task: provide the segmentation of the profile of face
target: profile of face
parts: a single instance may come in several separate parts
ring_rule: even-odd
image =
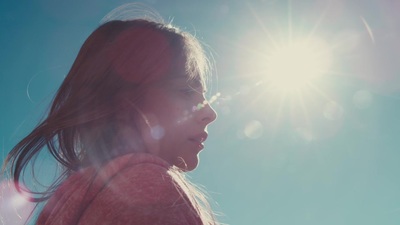
[[[204,74],[207,70],[207,60],[198,41],[190,35],[164,25],[140,20],[128,22],[116,22],[110,23],[109,32],[107,28],[103,33],[116,32],[112,36],[110,43],[103,52],[106,64],[105,69],[112,68],[108,82],[101,80],[105,87],[123,87],[115,90],[117,102],[116,121],[116,130],[112,130],[112,151],[111,156],[134,152],[147,152],[159,156],[170,164],[187,171],[195,169],[199,163],[198,154],[204,147],[203,143],[207,138],[207,126],[216,119],[216,113],[207,102],[205,98]],[[99,94],[106,93],[99,89]],[[100,64],[94,64],[97,69]]]
[[[207,102],[204,95],[205,91],[202,85],[197,80],[189,81],[184,77],[178,77],[151,86],[146,90],[142,103],[139,108],[140,114],[137,122],[141,135],[143,139],[143,143],[147,151],[160,157],[166,161],[171,165],[174,165],[186,171],[190,171],[196,168],[199,161],[198,154],[204,147],[204,142],[207,138],[207,126],[216,119],[216,113]]]

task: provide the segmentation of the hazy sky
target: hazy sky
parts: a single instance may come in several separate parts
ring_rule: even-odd
[[[196,35],[201,41],[208,45],[215,62],[214,76],[210,95],[220,93],[220,97],[213,104],[220,117],[209,129],[210,136],[202,153],[200,167],[190,175],[195,183],[203,184],[217,204],[215,210],[221,213],[220,221],[234,225],[250,224],[255,225],[398,225],[400,221],[400,89],[400,20],[399,16],[400,2],[387,0],[263,0],[255,1],[203,0],[148,0],[143,2],[157,10],[167,20],[173,20],[174,24]],[[82,0],[45,0],[27,1],[23,4],[8,0],[1,0],[0,5],[0,99],[1,106],[0,135],[2,147],[1,160],[13,146],[30,131],[43,115],[52,97],[68,71],[83,41],[99,24],[102,18],[113,9],[130,1]],[[275,79],[282,70],[291,75],[284,81]],[[274,58],[277,51],[285,60],[282,64]],[[296,46],[298,42],[305,43],[305,48]],[[310,54],[314,56],[313,61],[308,60]],[[285,56],[282,49],[291,53]],[[298,53],[292,49],[304,49]]]

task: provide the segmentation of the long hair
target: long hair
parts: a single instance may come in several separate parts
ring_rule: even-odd
[[[119,98],[129,91],[131,97],[130,102],[134,104],[140,102],[144,90],[147,84],[174,76],[174,69],[184,65],[188,79],[197,79],[204,84],[209,67],[208,60],[201,45],[195,37],[170,25],[138,19],[125,21],[110,21],[97,28],[87,39],[81,48],[69,72],[57,92],[53,100],[47,117],[13,148],[6,159],[4,168],[9,168],[17,190],[23,192],[20,185],[25,170],[28,164],[33,163],[35,158],[45,148],[57,161],[61,165],[62,171],[60,175],[48,189],[30,199],[34,202],[40,202],[48,199],[62,182],[73,172],[88,166],[100,165],[117,156],[118,152],[114,152],[118,127],[118,115],[121,102]],[[193,190],[194,199],[203,199],[203,193]],[[205,202],[207,208],[209,203]]]

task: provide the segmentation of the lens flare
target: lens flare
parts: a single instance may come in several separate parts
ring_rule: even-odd
[[[160,140],[165,134],[165,129],[159,125],[158,125],[151,127],[151,128],[150,132],[152,137],[156,140]]]
[[[15,190],[13,181],[5,180],[0,183],[0,224],[19,225],[23,225],[29,217],[34,208],[34,204],[30,202],[27,198],[27,196],[23,196]]]
[[[243,131],[245,136],[250,139],[257,139],[261,137],[263,133],[263,126],[260,121],[255,120],[251,120],[253,121],[248,122],[245,127]]]

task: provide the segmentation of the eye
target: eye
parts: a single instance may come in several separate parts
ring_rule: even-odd
[[[179,90],[179,92],[186,96],[191,96],[197,93],[198,92],[194,89],[190,87],[186,88],[184,88]]]

